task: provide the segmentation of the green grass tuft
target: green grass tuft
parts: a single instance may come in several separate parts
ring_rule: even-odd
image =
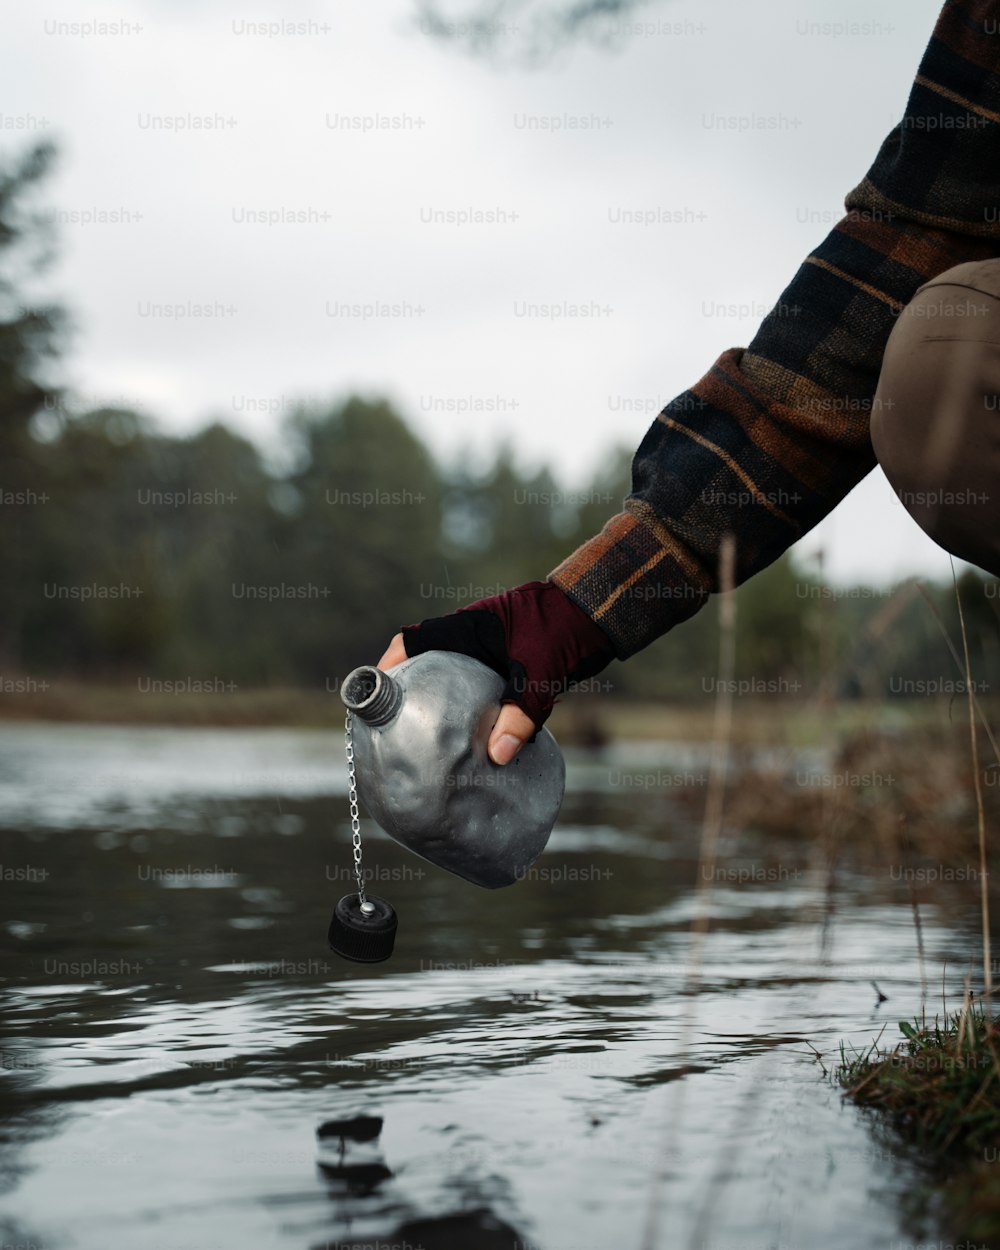
[[[854,1103],[883,1110],[903,1136],[927,1152],[981,1158],[1000,1143],[1000,1017],[988,1015],[982,1006],[971,1006],[940,1023],[900,1022],[901,1041],[891,1050],[881,1050],[876,1041],[868,1051],[848,1057],[842,1044],[837,1079]]]

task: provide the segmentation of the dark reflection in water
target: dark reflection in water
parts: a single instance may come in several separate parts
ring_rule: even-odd
[[[377,1140],[381,1132],[383,1123],[382,1116],[358,1115],[350,1118],[325,1122],[317,1130],[317,1137],[326,1144],[336,1143],[333,1157],[319,1160],[319,1169],[329,1181],[344,1185],[348,1193],[364,1195],[372,1193],[382,1181],[389,1179],[394,1174],[379,1157],[364,1157],[364,1148]]]
[[[920,1009],[920,977],[907,888],[880,871],[840,862],[834,924],[828,924],[828,881],[810,838],[764,841],[727,831],[709,905],[713,922],[692,981],[690,923],[696,912],[698,806],[657,785],[611,785],[610,769],[636,768],[637,750],[597,765],[571,761],[571,789],[548,850],[527,878],[508,890],[481,891],[424,863],[366,826],[371,889],[393,902],[401,921],[393,959],[375,968],[342,962],[324,946],[332,904],[351,887],[350,839],[341,787],[338,735],[58,730],[0,734],[4,901],[0,961],[4,982],[0,1156],[7,1243],[98,1248],[312,1247],[360,1244],[555,1250],[638,1245],[654,1193],[661,1210],[661,1245],[866,1247],[914,1236],[888,1194],[901,1192],[914,1175],[908,1163],[874,1144],[862,1119],[823,1078],[814,1051],[832,1068],[841,1037],[865,1046],[884,1023]],[[927,908],[925,942],[937,986],[944,956],[957,991],[976,941]]]
[[[488,1211],[483,1210],[457,1214],[436,1219],[410,1221],[400,1226],[392,1236],[399,1245],[423,1246],[423,1250],[468,1250],[469,1246],[481,1250],[530,1250],[522,1234]]]

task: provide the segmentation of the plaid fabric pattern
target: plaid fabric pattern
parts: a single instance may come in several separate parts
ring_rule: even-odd
[[[619,659],[626,658],[695,613],[718,587],[719,548],[726,533],[736,537],[738,583],[764,568],[817,523],[876,465],[868,428],[883,352],[896,319],[920,285],[958,263],[1000,256],[1000,0],[947,0],[917,72],[902,121],[886,137],[865,179],[845,197],[846,214],[805,261],[747,348],[726,349],[702,379],[664,407],[640,444],[632,464],[632,488],[622,511],[555,569],[549,577],[609,634]]]

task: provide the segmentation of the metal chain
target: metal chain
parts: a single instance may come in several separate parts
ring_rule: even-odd
[[[367,911],[369,907],[366,899],[362,866],[362,850],[359,813],[352,734],[352,716],[349,710],[346,715],[345,728],[345,736],[346,754],[348,769],[349,799],[355,875],[357,880],[359,900],[362,910]]]

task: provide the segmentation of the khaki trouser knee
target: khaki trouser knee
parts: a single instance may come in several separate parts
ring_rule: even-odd
[[[872,412],[871,438],[879,463],[904,506],[926,533],[948,551],[1000,577],[1000,258],[958,265],[924,284],[902,311],[887,343]]]

